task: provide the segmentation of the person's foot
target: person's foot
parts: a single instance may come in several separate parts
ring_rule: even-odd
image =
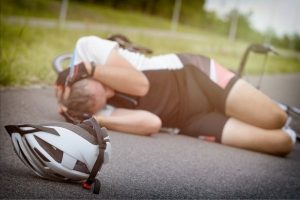
[[[287,127],[291,129],[296,133],[297,141],[300,142],[300,109],[288,107],[287,111],[288,117],[287,123],[286,123],[285,127]]]

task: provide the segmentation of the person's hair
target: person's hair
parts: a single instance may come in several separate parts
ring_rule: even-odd
[[[96,98],[95,93],[94,93],[87,87],[89,83],[90,79],[84,79],[74,83],[71,88],[70,94],[67,100],[63,101],[63,105],[67,107],[69,111],[73,111],[90,114],[94,114],[92,110],[96,103]]]
[[[153,52],[153,50],[151,49],[140,45],[134,44],[129,40],[129,38],[122,34],[113,34],[106,38],[109,40],[111,40],[117,42],[121,48],[123,48],[133,52],[137,52],[145,54],[152,54]]]

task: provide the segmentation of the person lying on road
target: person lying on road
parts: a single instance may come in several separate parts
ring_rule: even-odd
[[[161,127],[174,127],[179,129],[181,134],[208,139],[226,145],[270,154],[283,156],[292,151],[296,138],[296,132],[289,127],[288,115],[267,96],[213,60],[204,56],[184,53],[174,54],[169,54],[147,57],[143,54],[119,47],[117,42],[107,40],[94,36],[81,37],[77,42],[73,57],[73,67],[67,69],[60,74],[57,80],[57,96],[64,112],[73,113],[75,117],[77,113],[86,113],[94,116],[101,125],[113,130],[142,135],[149,135],[159,132]],[[112,105],[111,109],[105,112],[96,113],[107,104]],[[122,101],[127,98],[132,102]],[[126,98],[120,99],[118,94]]]

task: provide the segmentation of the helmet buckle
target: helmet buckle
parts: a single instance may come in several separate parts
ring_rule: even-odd
[[[86,183],[88,182],[83,182],[82,185],[83,188],[89,190],[91,189],[91,184]]]

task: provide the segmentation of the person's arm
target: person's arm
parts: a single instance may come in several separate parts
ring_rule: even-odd
[[[105,116],[98,115],[94,116],[98,122],[98,123],[107,128],[111,130],[119,131],[129,133],[141,135],[150,135],[156,133],[158,133],[161,127],[161,121],[159,117],[152,113],[144,110],[133,110],[120,108],[116,108],[112,113],[111,116]]]
[[[96,66],[93,78],[98,81],[108,86],[117,91],[132,95],[140,96],[144,96],[148,92],[149,88],[149,82],[146,76],[140,71],[136,69],[114,49],[110,54],[108,60],[104,65],[96,64]],[[87,69],[90,74],[91,71],[91,63],[85,63]]]
[[[91,63],[87,62],[83,62],[76,65],[74,70],[76,73],[70,79],[70,68],[67,69],[60,73],[56,81],[56,95],[60,101],[67,99],[70,93],[70,86],[75,82],[88,77],[92,76],[96,80],[106,85],[114,90],[132,95],[139,96],[145,96],[149,89],[149,81],[145,75],[140,71],[136,69],[125,59],[115,50],[113,50],[108,57],[107,61],[104,65],[96,64],[94,73],[92,69]]]

